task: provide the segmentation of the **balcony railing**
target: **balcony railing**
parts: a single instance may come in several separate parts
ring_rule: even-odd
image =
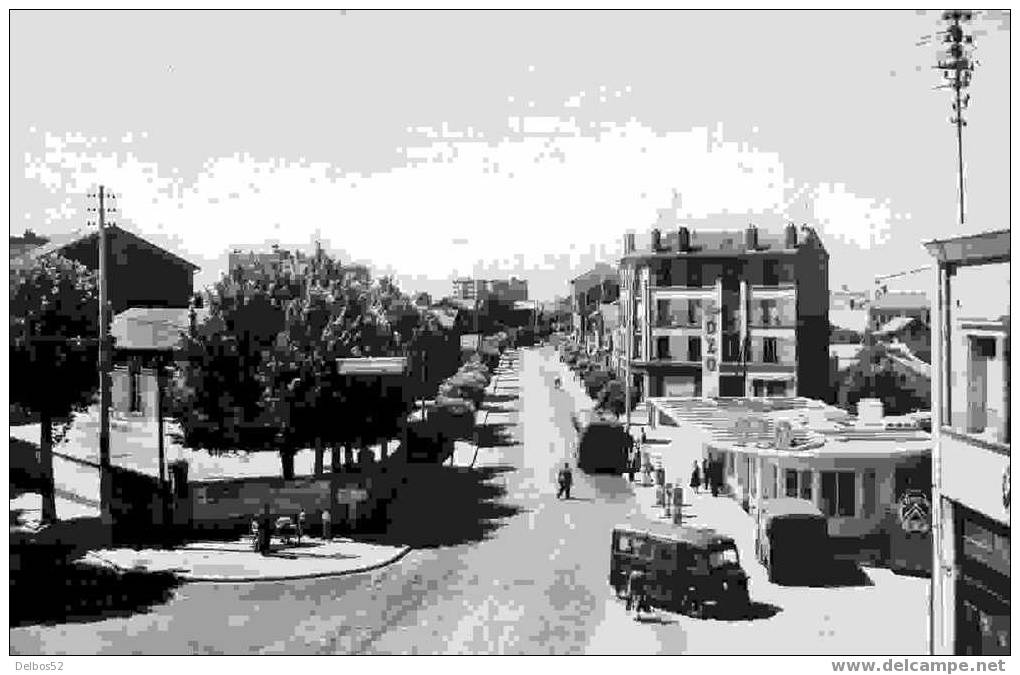
[[[659,316],[654,323],[654,328],[685,328],[698,329],[702,328],[702,321],[700,317],[693,319],[681,316]]]

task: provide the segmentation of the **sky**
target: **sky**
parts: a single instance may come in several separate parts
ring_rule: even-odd
[[[453,276],[526,277],[535,300],[566,294],[568,281],[600,261],[616,262],[627,231],[646,237],[651,228],[777,228],[790,221],[817,228],[830,255],[830,287],[874,288],[874,278],[929,263],[921,240],[1009,227],[1009,15],[985,13],[973,20],[977,61],[964,135],[966,221],[958,223],[957,150],[948,90],[939,90],[938,45],[923,39],[939,29],[939,14],[908,11],[377,12],[369,11],[47,11],[15,11],[11,14],[11,232],[64,233],[85,225],[88,192],[101,183],[115,191],[120,224],[200,265],[199,286],[219,278],[231,249],[267,249],[271,243],[312,250],[315,240],[342,259],[370,263],[377,273],[394,274],[404,290],[447,294]],[[913,275],[900,281],[924,289],[930,276]]]

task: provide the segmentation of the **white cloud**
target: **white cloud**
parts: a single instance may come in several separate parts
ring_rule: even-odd
[[[425,137],[407,150],[408,165],[382,174],[343,174],[332,165],[285,160],[260,161],[246,155],[210,158],[194,180],[186,183],[175,168],[145,161],[121,146],[105,153],[87,147],[92,138],[47,135],[45,148],[26,163],[26,177],[66,196],[82,195],[100,179],[117,189],[121,213],[144,232],[167,232],[178,240],[184,253],[211,260],[236,245],[256,245],[267,240],[306,246],[317,231],[333,246],[407,275],[443,278],[478,261],[520,255],[527,266],[542,266],[547,256],[606,245],[614,249],[625,230],[648,230],[672,207],[674,217],[701,219],[724,213],[784,213],[794,198],[812,203],[816,220],[825,234],[843,237],[865,247],[884,241],[892,215],[889,205],[852,194],[841,186],[799,184],[786,176],[780,156],[725,138],[722,129],[660,133],[635,121],[583,133],[571,118],[511,118],[512,133],[498,143],[478,142],[466,134],[415,127]],[[64,201],[46,216],[85,219]],[[468,240],[451,251],[451,239]]]

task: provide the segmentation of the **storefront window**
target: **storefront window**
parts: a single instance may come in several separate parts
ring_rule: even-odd
[[[785,473],[786,479],[785,478],[786,486],[786,497],[798,497],[798,474],[796,470],[791,469],[787,469]]]
[[[960,575],[957,590],[957,638],[956,653],[962,655],[1006,655],[1010,653],[1010,541],[1008,528],[968,509],[957,506],[958,556]]]
[[[855,513],[855,474],[851,472],[822,472],[821,476],[822,482],[821,491],[822,511],[830,517],[853,517]]]
[[[813,501],[813,484],[812,486],[813,478],[811,470],[805,470],[801,472],[800,493],[800,497],[809,501]]]

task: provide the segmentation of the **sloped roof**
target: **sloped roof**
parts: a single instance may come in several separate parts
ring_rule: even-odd
[[[890,335],[898,333],[915,321],[916,319],[912,317],[899,316],[890,320],[876,331],[875,330],[875,335]]]
[[[34,249],[29,253],[34,257],[40,257],[61,252],[76,245],[96,239],[99,233],[97,228],[90,227],[81,229],[62,235],[54,235],[49,243]],[[188,268],[193,272],[198,271],[200,267],[170,251],[151,242],[134,233],[115,225],[107,226],[108,235],[123,236],[135,243],[154,250]]]
[[[925,293],[918,291],[892,291],[879,296],[872,302],[871,307],[875,309],[926,309],[930,308],[930,303]]]
[[[850,310],[829,310],[829,321],[830,325],[836,328],[844,329],[862,333],[866,330],[868,322],[868,312],[864,310]]]
[[[129,308],[113,317],[111,324],[111,335],[114,339],[116,348],[120,349],[154,351],[169,351],[175,349],[180,343],[181,335],[190,328],[190,310],[186,308]],[[195,309],[197,322],[201,322],[208,314],[208,309]]]

